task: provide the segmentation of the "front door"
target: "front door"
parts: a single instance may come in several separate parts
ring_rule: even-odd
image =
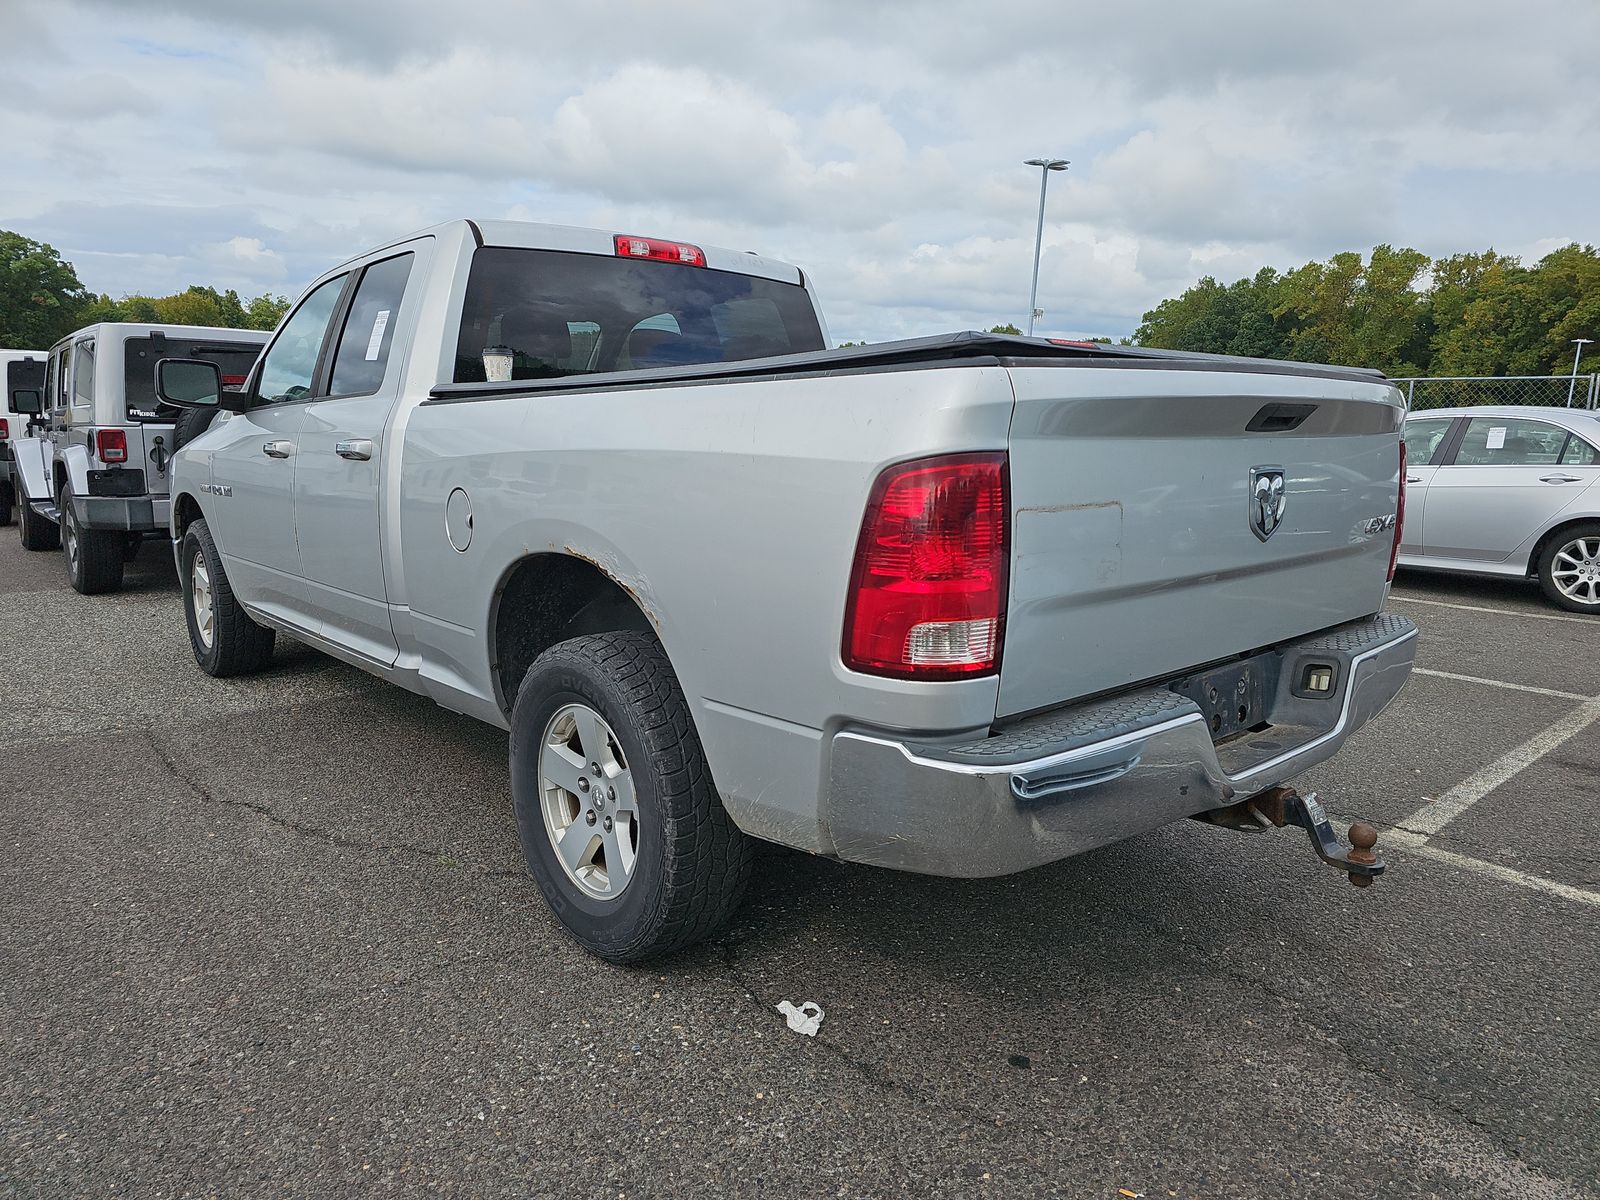
[[[264,353],[249,391],[253,402],[246,412],[218,417],[215,434],[206,441],[212,465],[210,494],[200,499],[221,555],[233,590],[246,603],[272,614],[303,622],[304,595],[294,520],[294,481],[309,399],[314,391],[318,361],[347,276],[342,275],[320,285],[302,301]]]
[[[403,338],[396,338],[405,315],[402,310],[417,251],[412,250],[364,265],[331,355],[326,394],[306,405],[295,478],[295,519],[307,595],[322,620],[324,634],[368,658],[391,665],[399,655],[389,615],[380,522],[386,423],[400,385]]]
[[[1600,473],[1593,448],[1561,427],[1533,418],[1488,415],[1471,417],[1452,459],[1438,469],[1428,487],[1424,531],[1424,551],[1428,556],[1490,563],[1503,562],[1574,501]]]
[[[1405,556],[1420,556],[1423,552],[1425,519],[1428,490],[1456,417],[1421,417],[1408,418],[1404,423],[1402,436],[1406,449],[1406,505],[1400,553]]]

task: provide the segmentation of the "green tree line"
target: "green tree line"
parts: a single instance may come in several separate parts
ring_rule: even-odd
[[[72,265],[62,260],[54,248],[10,231],[0,230],[0,348],[45,349],[76,329],[92,323],[121,321],[215,326],[248,329],[272,330],[288,307],[288,298],[267,294],[245,300],[233,288],[221,293],[212,287],[197,285],[168,296],[127,295],[119,299],[91,293],[81,284]]]
[[[1433,260],[1416,250],[1379,245],[1366,257],[1351,251],[1280,274],[1270,267],[1226,286],[1209,276],[1145,314],[1134,341],[1151,347],[1375,367],[1393,376],[1546,375],[1570,371],[1575,337],[1600,337],[1600,252],[1592,245],[1569,244],[1528,265],[1492,249]]]

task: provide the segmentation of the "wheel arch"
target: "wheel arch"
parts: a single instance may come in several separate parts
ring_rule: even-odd
[[[1537,577],[1539,573],[1540,563],[1550,544],[1574,528],[1584,525],[1600,525],[1600,514],[1590,514],[1562,519],[1536,538],[1529,555],[1524,573],[1529,577]]]
[[[660,642],[659,626],[638,594],[591,557],[552,551],[524,555],[507,566],[495,588],[488,618],[490,672],[498,707],[509,717],[520,683],[535,659],[553,644],[581,635],[629,630],[645,632]]]
[[[182,492],[173,498],[171,512],[171,529],[174,541],[181,541],[188,529],[196,520],[204,518],[205,514],[198,501],[192,493]]]

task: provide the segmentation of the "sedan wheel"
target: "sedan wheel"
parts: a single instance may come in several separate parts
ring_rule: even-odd
[[[1546,596],[1557,605],[1569,611],[1600,614],[1600,523],[1587,522],[1564,531],[1543,550],[1537,565],[1538,575]]]

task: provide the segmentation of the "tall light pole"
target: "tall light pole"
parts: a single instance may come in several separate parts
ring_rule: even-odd
[[[1571,378],[1569,385],[1569,395],[1567,406],[1572,407],[1579,364],[1581,357],[1583,345],[1591,343],[1594,339],[1582,338],[1576,338],[1571,340],[1575,347],[1575,354]]]
[[[1041,168],[1041,185],[1035,249],[1027,331],[1028,336],[1033,336],[1035,319],[1039,314],[1037,308],[1037,288],[1041,253],[1046,194],[1049,172],[1063,171],[1069,166],[1069,160],[1038,158],[1025,161],[1025,165],[1034,166]]]

